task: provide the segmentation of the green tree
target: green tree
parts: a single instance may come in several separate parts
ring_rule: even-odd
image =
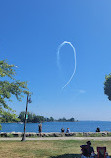
[[[111,74],[105,76],[104,88],[104,92],[108,97],[109,100],[111,100]]]
[[[42,116],[36,115],[32,113],[28,112],[27,113],[28,117],[27,122],[37,123],[41,122],[45,122],[46,120],[47,119]],[[24,122],[25,116],[25,112],[23,110],[19,115],[19,117],[17,117],[21,120],[20,121]]]
[[[50,122],[50,119],[48,118],[44,119],[48,122]]]
[[[45,118],[42,116],[37,115],[37,117],[35,114],[33,121],[35,123],[45,122]]]
[[[66,122],[67,121],[65,117],[58,119],[59,122]]]
[[[51,123],[52,122],[54,121],[54,118],[52,117],[49,118]]]
[[[15,111],[10,108],[9,103],[9,102],[13,100],[11,100],[12,95],[16,97],[18,101],[22,101],[21,100],[23,96],[23,94],[25,94],[29,95],[29,92],[27,86],[27,82],[22,82],[18,80],[15,79],[16,72],[15,71],[16,66],[14,65],[9,65],[6,61],[2,60],[1,62],[0,60],[0,78],[1,76],[0,85],[0,120],[2,123],[2,119],[7,117],[8,117],[10,121],[10,119],[14,120],[12,119],[17,119],[16,114],[15,116]]]
[[[33,122],[33,113],[28,112],[27,114],[28,116],[27,122]]]
[[[9,111],[4,111],[4,115],[3,113],[1,122],[16,122],[20,121],[17,117],[17,115],[13,113],[13,115],[11,115]]]
[[[73,118],[71,118],[67,121],[71,122],[75,122],[75,119]]]
[[[25,117],[25,113],[27,112],[23,111],[19,114],[19,117],[18,117],[22,123],[23,121],[24,123]]]

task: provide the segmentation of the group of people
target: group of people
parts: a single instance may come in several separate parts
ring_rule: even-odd
[[[42,129],[42,125],[41,122],[38,126],[38,131],[41,137]],[[68,127],[66,130],[66,133],[70,133],[70,129]],[[64,133],[65,131],[65,129],[63,128],[61,128],[61,132]]]
[[[38,126],[38,130],[41,135],[42,129],[42,125],[41,122]],[[70,133],[70,129],[68,127],[66,130],[66,133]],[[98,127],[97,126],[96,132],[100,132],[100,128]],[[65,129],[63,128],[61,128],[61,132],[64,133],[65,131]]]
[[[98,127],[97,126],[96,132],[100,132],[100,128]],[[67,127],[66,133],[70,133],[70,129],[68,128]],[[65,129],[63,128],[61,128],[61,132],[64,133],[65,131]]]
[[[42,126],[41,122],[38,126],[38,131],[41,135],[42,130]],[[70,133],[70,129],[68,127],[66,130],[66,133]],[[98,127],[97,126],[96,132],[100,132],[100,128]],[[65,129],[63,128],[61,128],[61,132],[64,133],[65,131]]]
[[[68,127],[66,130],[66,133],[70,133],[70,129]],[[61,128],[61,132],[64,133],[65,131],[65,129],[63,128]]]
[[[87,145],[83,145],[79,146],[81,147],[82,154],[81,158],[86,158],[88,157],[93,158],[97,156],[95,155],[93,147],[91,146],[91,142],[89,141],[86,142]],[[41,137],[42,135],[41,136],[42,130],[42,125],[41,122],[38,126],[38,131]],[[70,133],[70,129],[68,127],[66,130],[66,133]],[[97,126],[96,132],[100,132],[100,128],[98,127]],[[61,132],[64,133],[65,131],[65,129],[63,128],[61,128]],[[106,154],[106,158],[109,158],[108,154],[106,152],[107,156]]]

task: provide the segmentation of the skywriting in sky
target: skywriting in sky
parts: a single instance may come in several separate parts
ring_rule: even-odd
[[[73,72],[70,78],[62,88],[63,89],[70,83],[74,76],[76,71],[76,51],[74,47],[71,43],[72,42],[65,41],[59,45],[57,53],[57,64],[60,69],[60,50],[65,44],[69,44],[72,48],[74,53],[74,57],[75,63]]]

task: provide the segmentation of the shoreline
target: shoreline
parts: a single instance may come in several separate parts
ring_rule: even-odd
[[[54,132],[44,133],[44,132],[40,134],[37,132],[38,133],[34,132],[27,132],[26,131],[25,136],[30,138],[31,137],[111,137],[111,132],[104,131],[102,132],[74,132],[68,133]],[[23,136],[23,132],[0,132],[0,138],[5,137],[21,137]]]
[[[49,141],[53,140],[51,141],[56,140],[54,141],[59,140],[64,140],[62,141],[67,140],[71,140],[82,141],[86,140],[85,141],[91,140],[89,141],[111,141],[111,137],[38,137],[32,138],[26,137],[25,140],[28,141],[39,141],[37,140],[42,141],[43,140],[44,142],[44,140]],[[22,137],[10,137],[12,138],[6,137],[0,137],[0,141],[21,141],[22,139]]]

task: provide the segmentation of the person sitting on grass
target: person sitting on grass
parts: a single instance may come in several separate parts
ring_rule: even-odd
[[[93,152],[94,154],[94,150],[92,146],[91,147],[91,142],[89,141],[85,142],[87,143],[88,149],[88,154],[90,157]]]
[[[66,133],[70,133],[70,129],[68,128],[67,127]]]
[[[98,127],[97,126],[96,132],[100,132],[100,128]]]
[[[91,142],[89,141],[85,142],[87,143],[87,145],[83,145],[79,146],[83,149],[80,150],[82,150],[82,154],[81,158],[90,157],[92,155],[94,155],[94,150],[92,146],[91,147]]]
[[[65,129],[64,131],[64,128],[61,128],[61,132],[64,133]]]

